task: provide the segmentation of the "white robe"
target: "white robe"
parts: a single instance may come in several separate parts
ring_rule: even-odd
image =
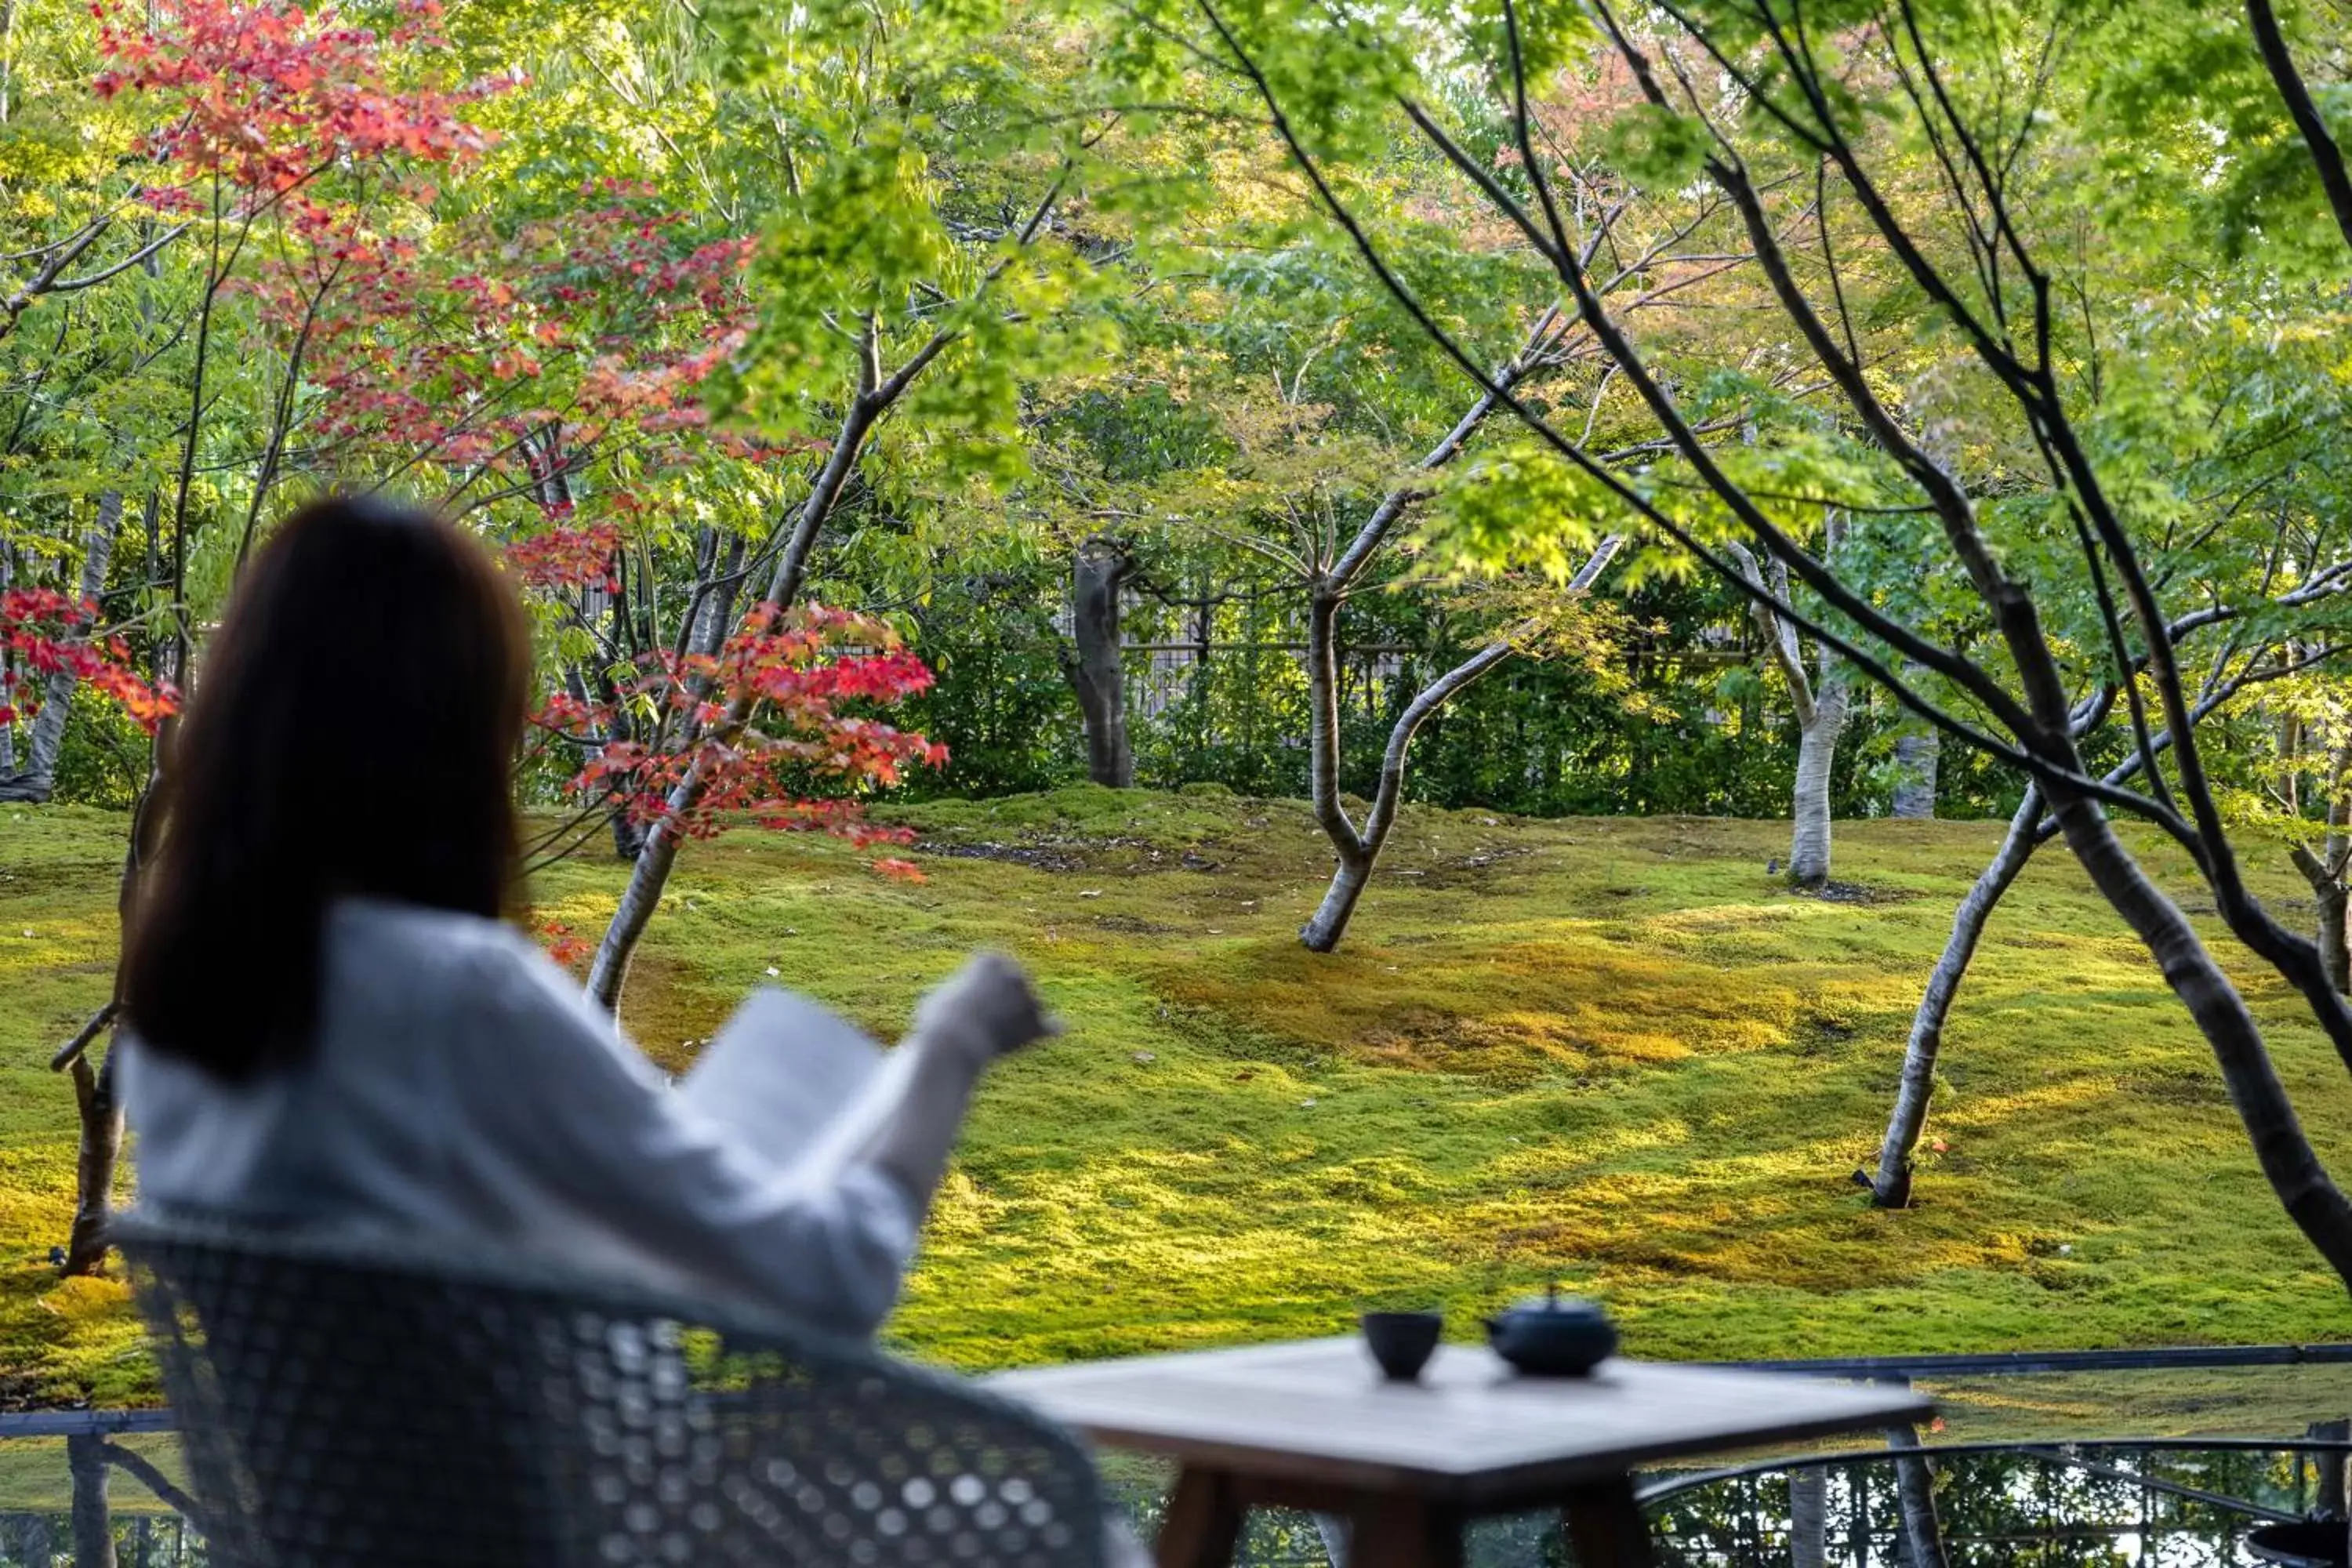
[[[928,1199],[872,1162],[842,1161],[814,1178],[791,1151],[765,1151],[682,1098],[556,965],[513,929],[489,919],[353,899],[332,907],[325,933],[320,1010],[310,1058],[231,1084],[126,1037],[118,1071],[143,1199],[267,1224],[310,1224],[537,1257],[679,1290],[725,1295],[849,1335],[870,1334],[893,1307]]]

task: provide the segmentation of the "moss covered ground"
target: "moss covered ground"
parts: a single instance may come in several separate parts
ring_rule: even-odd
[[[1339,1331],[1366,1304],[1444,1303],[1468,1334],[1477,1311],[1553,1278],[1609,1302],[1638,1353],[1703,1358],[2352,1338],[2347,1295],[2283,1219],[2252,1163],[2201,1042],[2132,942],[2060,855],[2033,866],[1996,920],[1955,1018],[1916,1209],[1874,1213],[1849,1175],[1873,1153],[1912,1005],[1959,894],[1999,837],[1997,823],[1841,824],[1838,871],[1856,898],[1801,897],[1766,874],[1785,825],[1709,819],[1513,821],[1485,814],[1409,811],[1342,952],[1309,955],[1293,940],[1328,865],[1298,803],[1083,790],[907,808],[926,883],[882,881],[837,843],[742,830],[689,848],[629,984],[624,1019],[655,1057],[681,1065],[746,991],[774,975],[886,1034],[974,945],[1009,948],[1035,970],[1070,1032],[996,1075],[948,1186],[891,1338],[919,1354],[971,1368]],[[9,808],[0,827],[0,1403],[138,1399],[152,1386],[117,1283],[57,1280],[44,1260],[69,1217],[73,1108],[46,1056],[106,994],[121,819],[77,807]],[[2278,984],[2233,956],[2322,1152],[2352,1168],[2352,1081]],[[613,903],[621,868],[583,859],[540,879],[541,913],[593,931]],[[2179,857],[2149,843],[2150,862],[2177,880]],[[2260,885],[2292,910],[2291,872]]]

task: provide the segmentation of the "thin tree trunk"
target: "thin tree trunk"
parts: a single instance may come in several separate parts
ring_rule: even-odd
[[[635,741],[630,716],[611,677],[610,668],[632,651],[623,644],[627,628],[625,564],[617,549],[609,566],[617,588],[600,581],[583,584],[574,611],[582,629],[601,642],[605,656],[600,659],[593,681],[608,716],[601,742],[589,755],[592,762],[609,746]],[[526,455],[536,453],[539,500],[550,515],[568,515],[576,504],[559,422],[550,422],[535,445],[526,442]],[[625,801],[614,799],[606,813],[615,859],[633,862],[644,847],[645,828],[631,817]],[[589,674],[575,661],[566,670],[566,685],[573,699],[584,706],[592,702]],[[595,629],[602,621],[609,628],[601,634]]]
[[[2352,861],[2352,823],[2347,823],[2348,805],[2344,795],[2347,769],[2352,769],[2352,748],[2340,745],[2330,750],[2326,801],[2327,833],[2318,852],[2301,843],[2290,847],[2290,858],[2312,888],[2315,908],[2315,934],[2320,962],[2328,984],[2339,994],[2352,993],[2352,952],[2347,952],[2347,889],[2346,879],[2347,861]]]
[[[122,973],[119,956],[111,999],[82,1034],[52,1061],[52,1069],[71,1072],[78,1108],[77,1202],[63,1271],[67,1276],[97,1274],[105,1258],[114,1178],[121,1150],[124,1125],[114,1081],[115,1040],[110,1039],[104,1059],[93,1068],[89,1053],[100,1032],[118,1026]],[[166,717],[150,742],[148,776],[134,805],[118,889],[118,927],[129,932],[146,874],[160,845],[161,821],[158,806],[164,763],[179,719]],[[159,640],[151,658],[151,676],[181,682],[190,662],[184,622],[175,621],[173,634]],[[148,527],[156,525],[158,500],[152,492],[148,503]]]
[[[685,627],[678,652],[719,659],[737,626],[736,605],[740,595],[748,543],[742,533],[729,534],[723,557],[714,546],[709,565],[702,568],[689,625]],[[677,719],[679,743],[690,743],[698,738],[703,727],[698,710],[713,686],[713,677],[698,674],[689,677],[686,685],[690,700]],[[657,731],[657,738],[667,742],[668,737]]]
[[[14,719],[0,722],[0,780],[5,780],[17,771]],[[0,540],[0,594],[5,594],[13,584],[14,554],[12,546],[5,540]],[[12,657],[6,648],[0,647],[0,705],[5,705],[13,689]]]
[[[609,825],[615,858],[625,862],[634,860],[644,851],[645,829],[631,818],[625,810],[616,805],[609,814]]]
[[[111,1189],[121,1149],[124,1127],[123,1112],[115,1091],[115,1050],[110,1047],[94,1068],[86,1050],[69,1064],[79,1109],[79,1131],[77,1154],[77,1205],[63,1272],[69,1276],[96,1273],[107,1251],[107,1228],[111,1211]]]
[[[2347,890],[2340,872],[2332,874],[2315,862],[2307,864],[2308,851],[2298,848],[2297,862],[2312,883],[2316,909],[2316,938],[2328,983],[2340,994],[2352,994],[2352,953],[2347,953]]]
[[[2301,757],[2304,729],[2299,718],[2290,712],[2278,721],[2278,748],[2280,759],[2280,792],[2290,816],[2301,816]],[[2293,647],[2291,643],[2281,654],[2283,661],[2292,661]]]
[[[628,738],[610,683],[605,683],[601,693],[591,686],[587,670],[578,659],[567,663],[562,676],[565,691],[583,711],[593,711],[601,700],[614,712],[614,720],[591,737],[582,758],[583,767],[593,764],[612,745]],[[616,797],[608,804],[606,813],[616,859],[633,860],[643,846],[643,831],[629,819],[626,802]]]
[[[1431,491],[1426,481],[1400,484],[1382,498],[1337,558],[1309,576],[1308,640],[1310,798],[1316,818],[1334,847],[1337,862],[1333,881],[1317,912],[1301,931],[1301,942],[1314,952],[1330,952],[1338,945],[1387,836],[1400,800],[1406,754],[1412,734],[1442,704],[1509,656],[1508,640],[1493,645],[1440,678],[1414,699],[1391,730],[1376,798],[1361,832],[1349,818],[1339,797],[1341,733],[1338,618],[1340,607],[1410,509]],[[1483,393],[1415,467],[1432,473],[1450,463],[1502,401],[1492,390]],[[1543,313],[1517,355],[1496,374],[1496,385],[1510,389],[1542,367],[1559,320],[1557,309]],[[1604,539],[1568,586],[1570,594],[1587,591],[1622,543],[1622,535]]]
[[[709,586],[697,608],[697,624],[691,636],[694,647],[714,656],[721,649],[735,626],[735,605],[740,595],[747,541],[741,533],[730,533],[724,552],[716,558],[716,568]],[[707,689],[707,682],[696,688],[697,691]]]
[[[607,626],[606,643],[616,655],[628,656],[639,651],[624,642],[629,628],[625,561],[616,551],[614,570],[618,591],[606,592],[601,584],[591,588],[595,614],[602,616]],[[625,803],[615,802],[607,817],[616,859],[632,862],[643,849],[645,829],[627,812]],[[632,715],[607,674],[604,674],[612,717],[608,728],[608,742],[625,743],[636,740]]]
[[[614,547],[611,578],[617,585],[610,594],[600,585],[591,591],[597,598],[597,613],[604,616],[604,644],[625,658],[636,658],[646,649],[630,638],[630,616],[628,613],[628,556]],[[635,860],[645,847],[645,826],[631,817],[624,802],[614,802],[608,822],[612,828],[612,852],[615,860]],[[608,737],[619,743],[636,740],[635,724],[626,704],[614,700]],[[615,700],[619,691],[611,691]]]
[[[110,1474],[105,1454],[108,1440],[100,1434],[76,1434],[66,1438],[71,1489],[70,1513],[76,1568],[115,1568],[116,1557],[108,1494]]]
[[[1097,536],[1082,542],[1074,558],[1072,576],[1073,640],[1076,653],[1066,667],[1080,709],[1087,741],[1088,774],[1093,783],[1119,789],[1133,784],[1133,758],[1127,721],[1120,625],[1120,593],[1134,566],[1131,559],[1115,541]]]
[[[1300,932],[1301,943],[1314,952],[1332,952],[1341,941],[1358,902],[1369,881],[1378,851],[1377,846],[1353,852],[1340,847],[1333,878],[1318,909]]]
[[[1955,913],[1953,932],[1916,1008],[1895,1103],[1874,1176],[1857,1170],[1855,1179],[1870,1186],[1877,1207],[1907,1207],[1913,1192],[1913,1158],[1922,1133],[1944,1028],[1958,989],[1991,912],[2037,848],[2057,834],[2057,826],[2038,787],[2030,785],[2000,849]],[[2070,736],[2078,742],[2099,722],[2105,705],[2095,698],[2087,700],[2070,715]],[[2136,752],[2108,772],[2104,782],[2118,785],[2137,773],[2143,760]],[[2200,721],[2240,689],[2234,683],[2202,699],[2192,717]],[[2159,753],[2170,748],[2169,730],[2152,737],[2151,751]]]
[[[1758,600],[1750,605],[1751,617],[1768,653],[1782,672],[1799,725],[1800,746],[1792,795],[1792,826],[1789,879],[1797,888],[1820,888],[1830,876],[1832,837],[1831,787],[1836,744],[1846,721],[1849,700],[1845,674],[1826,645],[1817,651],[1817,667],[1808,670],[1797,627]],[[1739,572],[1756,590],[1786,600],[1790,590],[1786,564],[1775,559],[1768,569],[1746,545],[1732,541],[1725,546]],[[1826,527],[1827,548],[1834,552],[1842,532],[1832,513]]]
[[[2029,787],[1999,849],[1956,909],[1951,932],[1915,1012],[1894,1110],[1883,1142],[1872,1190],[1874,1205],[1888,1208],[1904,1208],[1910,1202],[1913,1156],[1923,1131],[1946,1024],[1953,1003],[1993,909],[2021,871],[2041,840],[2040,825],[2044,806],[2039,788]]]
[[[2054,802],[2060,830],[2094,885],[2142,942],[2210,1044],[2232,1102],[2265,1176],[2284,1210],[2342,1280],[2352,1286],[2352,1208],[2313,1151],[2249,1008],[2179,909],[2132,859],[2102,812],[2087,801],[2077,798]]]
[[[68,669],[53,673],[46,683],[41,708],[31,725],[24,768],[0,778],[0,801],[42,803],[50,797],[77,680]],[[85,603],[98,600],[102,594],[123,509],[122,492],[110,489],[99,497],[96,518],[83,538],[84,556],[80,576],[80,597]]]
[[[1904,1543],[1911,1568],[1947,1568],[1948,1562],[1935,1494],[1935,1477],[1929,1460],[1915,1454],[1895,1460],[1896,1487]],[[1898,1451],[1917,1449],[1916,1433],[1906,1426],[1887,1428],[1888,1445]]]
[[[2339,994],[2352,994],[2352,952],[2347,946],[2347,903],[2352,898],[2346,880],[2347,863],[2352,863],[2352,801],[2346,797],[2347,773],[2352,773],[2352,746],[2338,744],[2330,752],[2326,807],[2328,830],[2318,855],[2301,844],[2291,848],[2290,855],[2313,889],[2316,909],[2316,939],[2321,963],[2329,984]]]
[[[13,102],[16,4],[14,0],[5,0],[5,4],[0,4],[0,122],[4,122],[9,118]]]
[[[1300,933],[1301,942],[1315,952],[1331,952],[1340,940],[1378,849],[1368,846],[1340,801],[1340,730],[1338,705],[1338,618],[1342,600],[1325,582],[1312,585],[1308,605],[1307,662],[1309,690],[1309,801],[1316,820],[1333,847],[1339,865],[1321,906]]]
[[[1791,1568],[1826,1568],[1826,1477],[1821,1466],[1807,1466],[1791,1471],[1789,1476],[1790,1551]]]
[[[1906,728],[1896,740],[1894,752],[1895,776],[1890,812],[1895,819],[1931,820],[1936,815],[1941,741],[1939,732],[1923,724]]]
[[[616,1008],[630,961],[658,905],[684,838],[676,822],[701,801],[707,785],[699,765],[690,765],[667,799],[668,819],[653,825],[592,963],[586,990],[606,1010]],[[793,531],[771,576],[761,602],[784,606],[798,599],[818,536],[856,467],[867,436],[888,405],[928,359],[919,354],[879,389],[870,377],[853,401],[829,454],[798,514]],[[740,694],[730,700],[721,729],[739,729],[749,721],[756,705],[748,694]]]
[[[1826,883],[1830,876],[1832,842],[1831,787],[1836,744],[1845,723],[1848,693],[1843,682],[1823,682],[1801,726],[1794,789],[1792,830],[1789,878],[1799,888],[1818,888]]]
[[[656,908],[681,845],[683,836],[656,826],[647,834],[644,847],[633,864],[630,879],[593,963],[586,989],[591,996],[608,1010],[616,1008],[629,960]],[[690,795],[685,804],[691,805],[695,797]],[[674,797],[685,789],[683,782]]]
[[[1316,818],[1334,847],[1337,863],[1331,884],[1317,911],[1299,933],[1302,944],[1319,953],[1336,950],[1394,823],[1401,803],[1411,742],[1421,727],[1453,699],[1510,658],[1516,646],[1507,635],[1437,678],[1414,697],[1391,728],[1374,798],[1360,831],[1348,816],[1339,795],[1339,721],[1338,690],[1338,616],[1342,599],[1326,584],[1318,584],[1310,602],[1307,658],[1310,700],[1310,796]],[[1605,536],[1567,586],[1570,594],[1588,593],[1622,545],[1623,535]]]

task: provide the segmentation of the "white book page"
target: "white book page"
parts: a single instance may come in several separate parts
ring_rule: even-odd
[[[848,1108],[865,1097],[885,1058],[880,1047],[854,1025],[803,995],[765,988],[747,998],[679,1082],[678,1091],[697,1110],[722,1123],[781,1164],[797,1165],[828,1149]]]

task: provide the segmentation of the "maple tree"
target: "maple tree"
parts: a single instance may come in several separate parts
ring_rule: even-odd
[[[95,6],[93,100],[121,111],[117,139],[130,158],[90,170],[89,215],[33,251],[44,259],[9,312],[12,326],[58,295],[119,289],[134,297],[124,345],[97,344],[101,363],[121,354],[139,373],[132,382],[157,409],[177,402],[181,414],[130,449],[118,438],[100,457],[121,467],[84,541],[84,593],[12,587],[1,609],[13,668],[73,676],[44,692],[58,706],[79,689],[113,700],[151,731],[167,731],[178,684],[191,674],[202,613],[192,598],[191,562],[203,551],[224,558],[230,577],[249,551],[295,429],[310,331],[339,289],[386,275],[406,255],[394,208],[417,205],[420,172],[475,157],[488,141],[463,111],[497,84],[438,85],[429,73],[392,73],[385,53],[430,54],[440,8],[430,0],[377,9],[391,24],[382,30],[346,23],[335,10],[226,0],[188,0],[169,7]],[[110,1002],[57,1053],[53,1065],[72,1074],[82,1124],[78,1207],[65,1267],[71,1273],[97,1268],[121,1130],[110,1052],[92,1052],[118,1009]],[[131,639],[100,626],[100,598],[128,489],[146,489],[144,570],[134,592],[144,668],[134,668]],[[127,912],[155,847],[152,801],[167,751],[157,734],[141,785],[119,900]],[[246,475],[242,525],[214,473]],[[119,231],[129,234],[129,254],[100,265],[95,253]],[[299,299],[300,318],[273,334],[269,315]],[[224,417],[247,394],[257,395],[258,419]],[[57,344],[66,346],[75,318],[62,312]],[[235,330],[239,352],[224,355],[219,339]],[[68,278],[60,261],[94,268]]]
[[[866,837],[854,807],[776,792],[856,793],[944,752],[862,715],[923,689],[927,678],[882,622],[829,619],[803,591],[829,518],[866,486],[859,468],[877,433],[902,402],[944,437],[919,462],[1001,464],[1010,405],[998,350],[1038,340],[1055,308],[1050,214],[1061,186],[1047,165],[1027,223],[974,234],[944,218],[907,130],[921,121],[906,96],[877,100],[818,61],[795,80],[741,79],[728,59],[662,52],[650,18],[599,39],[624,69],[668,71],[675,89],[761,107],[822,85],[847,118],[799,133],[782,184],[756,194],[786,218],[719,194],[740,163],[681,126],[663,138],[668,154],[563,182],[503,181],[487,173],[497,156],[544,162],[585,123],[502,108],[530,74],[509,58],[481,72],[434,0],[340,12],[253,0],[193,0],[160,8],[99,6],[93,98],[128,114],[143,166],[80,237],[133,214],[158,237],[124,277],[175,286],[157,398],[186,412],[142,460],[152,478],[148,661],[163,683],[189,667],[189,633],[250,549],[288,478],[399,487],[465,519],[500,544],[541,613],[551,656],[544,738],[576,764],[559,771],[656,884],[677,844],[730,811]],[[877,12],[862,41],[820,26],[824,59],[903,52],[910,84],[940,71],[908,12]],[[598,993],[610,1003],[648,900],[629,899],[609,942]],[[834,236],[847,214],[890,217],[846,251]],[[846,320],[853,357],[822,348]],[[817,645],[786,636],[794,626],[826,628]]]
[[[720,230],[694,243],[678,228],[679,275],[652,253],[629,258],[658,295],[676,275],[701,324],[684,358],[605,381],[613,390],[647,394],[641,412],[664,425],[656,442],[564,441],[567,482],[583,450],[598,449],[607,488],[655,473],[729,521],[675,539],[682,608],[657,633],[647,607],[664,568],[643,551],[626,552],[563,617],[592,659],[566,678],[582,721],[572,738],[618,760],[591,759],[591,778],[622,783],[615,842],[633,862],[629,879],[588,971],[590,994],[612,1006],[682,846],[715,811],[747,803],[747,780],[782,784],[819,762],[832,779],[867,788],[940,749],[806,702],[809,672],[775,660],[778,637],[828,624],[813,590],[838,518],[861,507],[1004,477],[1020,467],[1018,363],[1051,349],[1087,268],[1058,233],[1055,215],[1083,150],[1026,163],[923,142],[940,132],[928,106],[962,68],[939,46],[970,21],[885,5],[855,18],[721,16],[722,30],[793,35],[752,57],[735,53],[685,86],[782,126],[781,184],[760,192],[768,231],[755,249],[729,249],[728,201],[711,202]],[[920,690],[928,679],[871,622],[853,634],[863,652],[814,666],[861,684],[868,704]],[[867,832],[844,806],[784,804],[760,815],[783,825]],[[757,308],[720,324],[728,292],[691,281],[708,265],[749,259],[738,281]],[[709,193],[742,178],[681,152],[677,160]],[[667,325],[638,321],[625,334],[657,354]],[[730,608],[740,596],[762,605],[738,634]],[[649,507],[622,538],[669,524]],[[661,465],[655,453],[691,448],[692,465]],[[942,182],[932,172],[953,153],[962,174]],[[701,395],[674,416],[673,389]],[[679,127],[672,144],[689,147],[698,132]]]
[[[97,50],[107,65],[88,84],[96,99],[147,98],[168,105],[141,143],[142,173],[108,210],[59,240],[11,310],[11,326],[45,294],[91,288],[125,275],[192,233],[209,242],[192,411],[204,407],[203,359],[214,301],[244,281],[237,274],[260,222],[273,218],[287,228],[278,259],[302,255],[321,291],[372,254],[354,205],[309,189],[331,170],[394,158],[444,163],[479,149],[480,136],[457,112],[467,94],[389,87],[379,70],[381,47],[429,47],[437,5],[425,2],[404,12],[386,37],[298,7],[194,0],[165,17],[95,4]],[[186,663],[185,637],[172,637],[152,680],[139,678],[122,637],[89,637],[99,609],[20,590],[0,605],[0,635],[16,646],[18,672],[67,676],[89,695],[112,699],[151,732],[172,710],[175,677]],[[56,261],[82,258],[110,230],[137,224],[143,237],[130,257],[68,279]],[[194,411],[185,423],[184,474],[174,517],[175,562],[184,561],[188,495],[201,423]],[[275,440],[254,488],[256,517],[278,458]],[[184,608],[172,602],[165,614],[184,622]]]
[[[944,765],[945,748],[852,710],[862,706],[888,706],[929,688],[933,677],[882,621],[847,612],[761,604],[714,654],[648,655],[613,701],[583,701],[560,690],[550,697],[535,721],[593,752],[567,786],[574,793],[620,812],[635,826],[687,838],[709,837],[736,815],[770,827],[827,832],[861,847],[912,841],[912,830],[868,823],[855,798],[813,795],[818,785],[896,785],[908,767]],[[648,740],[612,740],[619,708],[647,705],[664,715]],[[886,875],[917,877],[910,863],[887,857],[875,863]],[[689,794],[678,788],[690,776],[701,786]]]
[[[737,627],[724,628],[747,552],[746,523],[677,530],[668,517],[678,486],[773,495],[809,446],[715,426],[702,398],[706,384],[751,331],[755,315],[742,280],[753,241],[707,231],[642,181],[601,180],[581,193],[580,207],[499,229],[463,225],[428,258],[404,258],[312,325],[310,377],[319,390],[310,433],[354,473],[438,473],[438,505],[488,529],[553,631],[560,651],[538,725],[582,757],[565,787],[587,816],[602,814],[626,856],[656,836],[706,837],[725,816],[832,832],[865,846],[883,840],[843,791],[891,785],[906,766],[944,761],[943,750],[842,708],[887,706],[927,688],[930,676],[881,621],[810,606],[753,605]],[[578,818],[549,830],[542,847],[562,846]],[[687,778],[702,781],[681,808],[668,801]],[[657,601],[665,581],[685,589],[667,606]]]

